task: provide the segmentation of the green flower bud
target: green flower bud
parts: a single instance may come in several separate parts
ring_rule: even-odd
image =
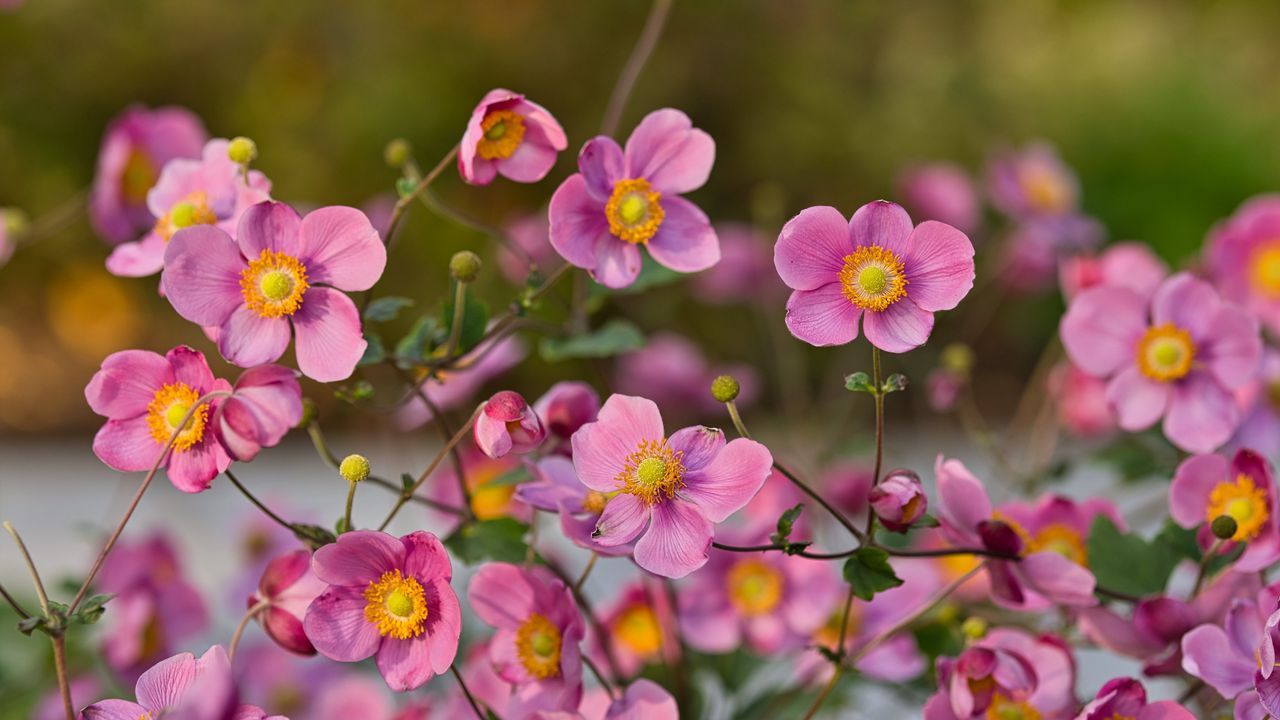
[[[1238,523],[1232,516],[1223,514],[1217,517],[1211,522],[1211,529],[1214,536],[1219,539],[1226,540],[1232,538],[1236,533],[1238,529]]]
[[[479,256],[473,252],[464,250],[456,253],[452,256],[449,265],[450,274],[453,278],[461,282],[468,283],[472,282],[478,277],[482,264]]]
[[[368,459],[361,455],[355,454],[350,454],[341,461],[339,468],[339,472],[344,479],[351,483],[357,483],[365,480],[369,477],[371,469],[370,463]]]
[[[394,169],[400,169],[407,163],[410,158],[411,152],[411,146],[407,140],[401,138],[397,138],[390,141],[384,148],[384,159],[388,166]]]
[[[234,162],[241,165],[249,165],[257,156],[257,149],[254,141],[246,137],[241,136],[232,139],[228,147],[228,157]]]
[[[980,617],[972,616],[965,619],[961,626],[961,630],[965,637],[974,640],[978,640],[982,638],[986,635],[988,629],[988,625],[987,621]]]
[[[714,379],[711,385],[711,394],[717,402],[726,403],[730,402],[736,399],[740,391],[740,384],[735,378],[729,375],[720,375]]]

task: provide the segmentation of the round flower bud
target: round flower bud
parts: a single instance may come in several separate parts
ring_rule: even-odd
[[[988,625],[987,621],[980,617],[972,616],[965,619],[961,626],[961,630],[964,636],[972,640],[977,640],[983,638],[986,634],[988,629]]]
[[[1219,539],[1226,540],[1232,538],[1236,533],[1238,529],[1238,523],[1231,515],[1222,515],[1215,518],[1211,524],[1211,530],[1214,536]]]
[[[711,385],[711,394],[717,402],[726,403],[730,402],[736,399],[740,391],[740,384],[733,376],[727,375],[720,375],[714,379]]]
[[[388,166],[394,169],[400,169],[408,162],[411,152],[411,147],[408,141],[402,138],[397,138],[390,141],[384,148],[384,159]]]
[[[956,342],[949,344],[943,348],[940,358],[940,363],[943,368],[962,376],[967,376],[975,362],[975,354],[969,346],[963,343]]]
[[[341,462],[339,468],[339,472],[344,479],[351,483],[357,483],[365,480],[369,477],[371,469],[369,460],[362,455],[352,454],[344,458]]]
[[[479,256],[473,252],[464,250],[456,253],[452,256],[449,265],[450,273],[453,278],[461,282],[468,283],[473,282],[478,276],[482,264]]]
[[[231,161],[241,165],[247,165],[257,158],[257,149],[254,141],[246,137],[241,136],[233,139],[228,146],[228,156]]]

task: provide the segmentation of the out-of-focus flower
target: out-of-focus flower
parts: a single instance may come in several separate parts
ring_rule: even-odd
[[[199,118],[182,107],[164,107],[151,110],[136,104],[126,109],[107,126],[99,151],[97,165],[88,207],[90,222],[103,239],[113,244],[136,240],[138,232],[152,228],[156,218],[147,207],[147,197],[168,162],[177,158],[199,158],[208,135]]]
[[[953,226],[967,234],[975,232],[981,223],[981,206],[973,181],[967,172],[953,163],[938,162],[907,168],[899,178],[898,186],[905,205],[918,216],[926,220],[933,220]]]
[[[1082,291],[1097,286],[1116,286],[1129,288],[1145,297],[1150,297],[1169,274],[1169,267],[1146,244],[1135,242],[1121,242],[1110,246],[1098,254],[1081,254],[1066,258],[1058,265],[1059,281],[1064,297],[1069,301]]]
[[[940,658],[938,670],[940,689],[926,705],[924,716],[927,720],[960,720],[970,718],[1043,718],[1047,720],[1067,720],[1077,706],[1074,690],[1075,680],[1075,665],[1066,642],[1056,635],[1035,636],[1017,628],[997,628],[969,647],[957,658]]]
[[[600,610],[599,618],[608,635],[607,641],[617,662],[621,678],[632,677],[647,664],[657,662],[671,663],[680,657],[676,615],[667,595],[661,587],[648,587],[644,581],[637,581],[623,586],[615,601]],[[601,638],[592,638],[597,643],[601,643]]]
[[[1274,333],[1280,333],[1280,195],[1263,195],[1248,200],[1230,217],[1216,225],[1209,234],[1204,250],[1207,268],[1223,296],[1243,306]]]
[[[583,712],[582,717],[586,720],[679,720],[679,711],[677,703],[673,696],[662,687],[653,681],[641,678],[628,685],[622,696],[610,702],[604,714],[598,714]]]
[[[739,408],[750,407],[759,396],[759,377],[755,368],[744,365],[712,367],[697,345],[685,337],[669,332],[659,332],[650,337],[643,348],[622,355],[618,358],[613,385],[621,392],[649,397],[663,407],[679,408],[692,406],[706,413],[724,414],[724,407],[708,392],[712,381],[721,374],[733,375],[740,382],[739,394],[735,401]]]
[[[137,241],[124,243],[116,247],[107,259],[106,266],[111,273],[121,276],[140,277],[151,275],[161,270],[165,261],[166,247],[177,231],[192,226],[214,226],[228,233],[235,233],[241,216],[251,205],[270,199],[271,183],[260,171],[249,171],[246,182],[242,167],[228,159],[228,140],[216,139],[206,143],[201,159],[176,159],[165,165],[156,184],[147,194],[147,206],[156,220],[153,228]]]
[[[617,546],[599,545],[592,536],[600,516],[609,500],[605,494],[588,488],[579,481],[571,459],[553,454],[527,466],[532,480],[518,485],[515,490],[516,497],[534,508],[559,514],[562,530],[567,538],[578,545],[604,555],[630,555],[634,549],[631,543]]]
[[[1229,446],[1235,448],[1252,448],[1273,461],[1280,456],[1280,351],[1268,347],[1264,351],[1258,379],[1237,392],[1237,401],[1245,415]]]
[[[1205,623],[1194,628],[1182,638],[1182,669],[1208,684],[1227,700],[1236,702],[1236,717],[1267,717],[1269,713],[1242,714],[1243,709],[1262,710],[1258,694],[1254,692],[1255,674],[1260,668],[1261,643],[1269,641],[1265,631],[1266,618],[1275,608],[1279,587],[1274,584],[1265,588],[1254,598],[1236,598],[1222,623]]]
[[[267,711],[298,720],[319,720],[321,701],[332,694],[331,688],[343,687],[357,695],[364,696],[369,692],[351,688],[353,679],[388,696],[386,686],[378,680],[318,656],[305,657],[290,652],[270,641],[245,638],[236,651],[234,670],[242,701],[262,707]],[[370,715],[371,720],[387,720],[387,716]],[[340,720],[332,717],[326,720]]]
[[[1052,146],[1042,141],[1028,145],[1022,151],[1004,150],[992,157],[988,170],[988,189],[992,203],[1002,212],[1016,220],[1030,217],[1059,216],[1075,212],[1079,206],[1079,182],[1072,170],[1065,165]]]
[[[1186,273],[1178,273],[1161,284],[1150,301],[1128,288],[1101,286],[1084,291],[1070,303],[1059,332],[1068,355],[1074,364],[1095,377],[1108,378],[1107,396],[1122,428],[1131,432],[1147,429],[1163,416],[1163,433],[1172,443],[1189,452],[1210,452],[1226,442],[1239,424],[1240,412],[1230,392],[1248,384],[1258,373],[1262,350],[1257,321],[1239,308],[1222,301],[1212,287]]]
[[[579,645],[585,634],[585,626],[572,593],[566,585],[543,567],[525,569],[505,562],[482,565],[471,580],[468,590],[468,601],[479,618],[497,630],[489,642],[489,656],[500,677],[516,687],[505,716],[524,717],[535,711],[575,710],[582,696],[582,664]]]
[[[730,223],[716,225],[716,232],[720,242],[721,258],[715,266],[695,276],[690,286],[693,295],[703,302],[714,304],[742,303],[759,300],[767,300],[777,296],[785,289],[778,281],[772,267],[767,239],[756,229],[746,225]]]
[[[1105,229],[1096,219],[1078,215],[1068,215],[1023,220],[1005,236],[997,278],[1002,286],[1011,292],[1024,294],[1039,292],[1050,288],[1058,276],[1060,264],[1081,253],[1087,252],[1102,242],[1105,237]]]
[[[16,248],[17,238],[26,225],[26,216],[20,210],[9,208],[0,208],[0,267],[4,266],[12,256]]]
[[[867,497],[870,506],[883,526],[893,532],[906,532],[916,520],[920,519],[927,511],[928,501],[918,476],[913,472],[906,470],[898,470],[890,473],[871,489]]]
[[[393,704],[385,688],[379,686],[374,679],[355,673],[349,673],[318,688],[313,711],[307,716],[308,720],[389,720],[393,715]]]
[[[192,226],[176,232],[166,251],[162,282],[167,298],[182,317],[203,326],[217,327],[219,351],[231,362],[246,368],[274,361],[284,354],[292,334],[296,339],[297,362],[303,374],[323,383],[349,378],[367,345],[361,334],[360,315],[353,301],[341,291],[367,291],[380,277],[386,264],[386,252],[378,233],[359,209],[335,206],[318,209],[303,217],[283,203],[265,202],[252,206],[242,217],[235,240],[218,227]]]
[[[1059,421],[1067,431],[1078,437],[1093,438],[1105,435],[1115,429],[1116,421],[1106,397],[1106,382],[1081,370],[1069,361],[1064,361],[1055,367],[1048,378],[1049,392],[1055,403]]]
[[[512,283],[523,284],[527,281],[529,274],[529,260],[533,261],[544,276],[554,270],[560,263],[559,256],[551,245],[549,238],[549,220],[544,212],[521,217],[505,226],[505,235],[522,253],[514,252],[504,244],[500,244],[497,250],[497,262],[500,272]]]
[[[974,249],[968,238],[956,228],[931,220],[915,226],[903,208],[882,199],[860,207],[848,222],[835,207],[810,207],[789,221],[781,231],[774,252],[775,267],[783,282],[794,291],[787,302],[786,323],[793,336],[816,346],[845,345],[858,337],[860,320],[868,341],[883,351],[901,353],[921,346],[928,338],[934,325],[934,312],[953,309],[972,288],[974,276]]]
[[[163,356],[149,351],[131,350],[114,353],[106,358],[85,389],[86,400],[95,413],[109,418],[94,438],[94,453],[110,467],[122,471],[141,471],[150,469],[199,398],[212,391],[229,391],[231,386],[224,380],[215,379],[202,353],[185,346],[178,346]],[[214,400],[197,407],[162,463],[173,486],[185,492],[194,493],[207,489],[214,478],[229,466],[231,459],[217,440],[209,422],[210,416],[216,414],[219,402]]]
[[[853,519],[862,520],[869,509],[868,496],[874,481],[874,468],[869,464],[860,460],[843,460],[832,465],[823,471],[821,485],[824,496]]]
[[[1174,701],[1147,702],[1146,691],[1139,681],[1133,678],[1124,677],[1111,680],[1102,686],[1095,699],[1086,705],[1074,720],[1111,720],[1117,717],[1131,717],[1135,720],[1194,720],[1195,716],[1183,706]]]
[[[581,426],[596,419],[600,406],[599,395],[589,384],[579,381],[563,381],[555,384],[534,403],[534,409],[548,433],[548,452],[570,455],[571,451],[570,438]]]
[[[135,687],[136,702],[120,700],[102,700],[81,710],[84,720],[132,720],[136,718],[165,717],[200,719],[264,720],[267,716],[260,708],[238,705],[228,657],[222,646],[214,645],[198,660],[190,653],[182,653],[161,661],[140,676]],[[277,716],[274,720],[288,720]]]
[[[69,682],[73,708],[83,708],[86,704],[86,700],[100,696],[104,690],[102,682],[91,674],[71,676]],[[59,689],[55,687],[47,693],[38,704],[32,716],[32,720],[65,720],[66,716],[63,701]]]
[[[555,163],[558,152],[567,148],[567,139],[561,126],[546,109],[509,90],[495,89],[488,92],[474,109],[459,147],[458,166],[464,181],[474,185],[487,185],[499,174],[516,182],[531,183],[542,179]]]
[[[1022,540],[1025,552],[1053,551],[1082,567],[1088,568],[1087,539],[1094,521],[1099,516],[1107,517],[1121,532],[1127,529],[1124,519],[1115,504],[1103,498],[1091,498],[1078,503],[1067,497],[1051,493],[1043,495],[1035,504],[1022,501],[1007,502],[997,508],[995,515],[1015,531]]]
[[[487,381],[500,375],[518,364],[526,354],[525,346],[516,338],[509,337],[488,341],[474,348],[457,363],[460,369],[440,372],[421,382],[420,387],[422,391],[433,404],[443,412],[461,406],[472,398]],[[398,425],[405,430],[416,428],[431,420],[433,415],[427,404],[414,393],[411,398],[398,410],[395,417]]]
[[[295,371],[277,365],[266,365],[248,369],[241,374],[232,389],[232,395],[221,402],[214,416],[214,426],[217,436],[230,456],[241,462],[251,461],[262,448],[276,446],[288,431],[300,423],[302,416],[301,390]]]
[[[1200,528],[1202,545],[1212,544],[1213,539],[1207,528],[1217,518],[1224,515],[1231,517],[1236,523],[1236,530],[1230,540],[1247,545],[1234,566],[1241,572],[1260,571],[1280,559],[1280,507],[1278,503],[1274,476],[1267,460],[1251,450],[1241,448],[1230,461],[1218,454],[1195,455],[1182,462],[1178,467],[1169,491],[1170,516],[1181,526],[1192,529]]]
[[[676,272],[695,273],[715,265],[721,257],[717,235],[703,211],[680,195],[703,186],[714,163],[715,143],[706,132],[693,127],[689,118],[679,110],[665,109],[648,114],[628,138],[625,151],[611,138],[599,135],[585,144],[578,157],[579,172],[569,177],[554,193],[549,208],[551,244],[571,264],[588,270],[596,281],[610,288],[629,287],[639,274],[642,261],[639,245],[646,247],[654,261]]]
[[[469,645],[461,667],[461,673],[472,696],[480,703],[507,717],[505,711],[512,698],[512,686],[500,677],[490,658],[489,639],[482,639]],[[435,714],[425,711],[420,714],[404,713],[398,714],[395,720],[433,720],[437,718],[463,718],[474,715],[470,701],[457,684],[452,684],[447,691],[442,702],[425,710],[437,710]]]
[[[771,472],[772,456],[763,445],[740,437],[726,444],[722,431],[699,426],[680,429],[667,439],[657,405],[645,398],[613,395],[604,403],[597,421],[583,426],[572,437],[574,465],[581,481],[591,490],[614,495],[608,500],[594,533],[599,544],[617,546],[636,540],[634,559],[643,569],[667,577],[682,577],[705,564],[716,522],[721,522],[751,499]]]
[[[521,468],[521,463],[512,456],[496,459],[489,458],[475,448],[474,443],[466,443],[458,449],[465,481],[470,498],[470,507],[478,521],[509,517],[528,523],[531,518],[530,508],[515,498],[520,483],[510,482],[511,474]],[[424,492],[431,500],[460,509],[464,502],[453,462],[445,462],[436,473]],[[433,528],[445,536],[458,527],[460,519],[457,515],[428,509],[427,516]]]
[[[546,437],[546,431],[537,413],[532,409],[521,395],[513,391],[499,391],[483,404],[482,410],[476,418],[473,428],[473,434],[477,447],[488,456],[495,459],[503,457],[509,453],[526,454],[538,448]]]
[[[460,607],[450,583],[452,575],[450,558],[435,535],[420,531],[399,538],[377,531],[354,531],[342,534],[335,543],[320,548],[313,556],[313,569],[317,577],[330,585],[309,607],[304,622],[305,633],[320,654],[341,662],[356,662],[375,655],[378,669],[391,689],[400,692],[418,688],[451,665],[457,650],[461,627]]]
[[[293,652],[305,655],[315,654],[315,649],[307,638],[303,626],[303,620],[310,603],[326,589],[325,583],[318,579],[311,568],[311,553],[306,550],[297,550],[276,558],[268,564],[262,576],[256,593],[248,599],[247,606],[251,608],[261,603],[265,606],[256,616],[267,635],[282,647]]]

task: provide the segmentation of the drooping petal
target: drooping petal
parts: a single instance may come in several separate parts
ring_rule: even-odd
[[[377,580],[383,573],[403,567],[405,557],[405,548],[401,541],[385,533],[365,530],[358,530],[342,534],[335,542],[319,548],[313,555],[313,570],[320,579],[333,585],[358,586],[362,591],[369,582]]]
[[[647,244],[650,255],[661,265],[679,272],[690,273],[706,270],[720,261],[720,249],[717,235],[705,213],[692,202],[677,196],[665,196],[660,201],[665,215],[657,232]]]
[[[1107,402],[1114,411],[1119,426],[1131,432],[1140,431],[1151,426],[1166,412],[1170,397],[1170,385],[1147,378],[1137,367],[1128,367],[1113,377],[1108,383],[1106,389]]]
[[[1134,363],[1136,344],[1146,330],[1146,303],[1140,295],[1127,288],[1099,286],[1084,291],[1071,302],[1061,322],[1060,337],[1072,362],[1087,373],[1099,377],[1107,377]]]
[[[908,296],[922,309],[930,311],[950,310],[957,306],[972,288],[975,274],[973,245],[966,235],[952,226],[933,221],[925,221],[915,228],[907,240],[908,253],[904,259],[904,269],[908,282]]]
[[[363,291],[372,287],[381,276],[386,264],[386,249],[378,232],[364,213],[354,208],[338,206],[319,208],[302,218],[298,230],[298,258],[306,268],[309,284],[326,284],[348,292]]]
[[[142,350],[127,350],[111,354],[102,361],[101,368],[92,378],[85,389],[85,397],[90,407],[95,413],[109,418],[120,419],[132,417],[145,413],[156,392],[165,384],[173,381],[172,366],[164,357],[156,353]]]
[[[848,222],[835,207],[817,206],[805,209],[786,223],[782,229],[774,248],[774,265],[783,283],[794,290],[814,290],[837,281],[845,256],[851,254],[854,249],[850,239]]]
[[[244,301],[240,283],[246,264],[235,241],[223,231],[208,225],[197,225],[178,231],[170,241],[165,253],[165,267],[161,282],[166,297],[182,318],[203,326],[221,326],[235,309],[243,305]]]
[[[555,149],[547,145],[531,141],[526,137],[510,157],[495,162],[499,173],[516,182],[529,183],[537,182],[544,178],[554,165],[558,154]]]
[[[1016,570],[1030,588],[1056,603],[1069,606],[1089,607],[1098,604],[1094,592],[1096,581],[1092,573],[1056,552],[1050,551],[1042,551],[1028,555],[1015,565]]]
[[[939,499],[939,515],[943,529],[955,539],[964,542],[978,542],[977,528],[980,523],[991,519],[993,510],[987,492],[979,479],[971,473],[963,463],[957,460],[945,460],[940,454],[935,461],[935,474]]]
[[[289,321],[282,317],[263,317],[243,303],[233,311],[221,326],[218,336],[219,351],[225,359],[241,367],[253,367],[278,360],[287,348],[290,338]]]
[[[653,506],[651,526],[637,542],[634,554],[635,561],[641,568],[665,577],[680,578],[705,565],[712,540],[713,530],[712,524],[697,506],[691,503],[674,498]]]
[[[116,699],[111,699],[98,702],[84,708],[81,712],[81,719],[86,720],[135,720],[146,717],[149,709],[135,703]]]
[[[170,456],[167,468],[167,475],[172,485],[183,492],[196,493],[208,489],[213,479],[230,465],[230,459],[221,446],[212,437],[208,437],[184,450],[176,450]]]
[[[907,352],[924,344],[928,339],[934,324],[934,315],[916,305],[910,297],[904,297],[880,312],[867,310],[863,315],[863,331],[868,341],[885,352],[898,353]]]
[[[710,522],[722,522],[730,515],[743,507],[754,497],[772,471],[772,457],[765,445],[743,438],[738,438],[729,443],[700,471],[687,475],[681,494],[697,505]]]
[[[106,266],[109,272],[119,277],[146,277],[161,271],[164,266],[166,243],[161,235],[152,231],[136,242],[126,242],[115,247],[106,260]]]
[[[1163,427],[1165,436],[1174,444],[1185,451],[1201,453],[1210,452],[1219,447],[1229,439],[1239,423],[1239,408],[1232,396],[1207,374],[1194,371],[1173,389]]]
[[[838,283],[831,283],[813,290],[797,290],[792,293],[787,303],[785,320],[788,330],[797,338],[812,345],[820,347],[846,344],[857,338],[859,320],[863,313],[862,309],[852,303],[844,296]]]
[[[341,662],[353,662],[363,660],[373,655],[383,641],[376,625],[365,618],[364,611],[368,603],[362,594],[363,588],[345,587],[331,587],[310,604],[304,620],[304,629],[307,637],[318,652],[328,658]]]
[[[715,151],[714,141],[704,131],[692,127],[690,119],[681,111],[668,108],[652,112],[643,119],[627,140],[625,154],[628,177],[647,179],[655,189],[665,194],[689,193],[705,184],[714,163]]]
[[[321,382],[335,382],[350,377],[368,345],[363,338],[359,312],[351,299],[339,291],[321,287],[314,287],[307,290],[302,306],[292,317],[296,338],[296,351],[299,368],[306,376]]]
[[[636,496],[623,493],[609,500],[596,524],[592,537],[597,544],[607,547],[616,547],[630,542],[642,533],[649,524],[651,513],[650,508]]]

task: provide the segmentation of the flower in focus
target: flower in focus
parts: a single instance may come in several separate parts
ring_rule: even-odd
[[[306,550],[297,550],[275,558],[269,562],[262,576],[256,593],[248,599],[247,605],[250,609],[261,603],[264,608],[256,615],[267,635],[282,647],[298,654],[309,655],[315,654],[315,649],[307,638],[303,626],[303,620],[310,603],[326,589],[325,583],[318,579],[311,568],[311,553]]]
[[[265,365],[248,369],[241,374],[233,387],[231,396],[222,401],[218,407],[213,420],[217,436],[230,456],[243,463],[252,460],[263,447],[272,447],[278,444],[286,433],[301,422],[303,411],[300,386],[295,371],[277,365]]]
[[[269,199],[271,183],[260,171],[249,171],[246,182],[242,167],[228,158],[228,140],[216,139],[206,143],[201,159],[176,159],[165,165],[155,185],[147,194],[147,207],[156,219],[153,227],[139,240],[122,244],[116,247],[106,261],[106,267],[112,274],[130,277],[148,276],[160,271],[164,265],[167,245],[180,229],[196,226],[214,226],[228,233],[234,233],[241,216],[252,205]]]
[[[748,365],[712,366],[696,344],[683,336],[669,332],[658,332],[649,337],[643,348],[619,355],[613,384],[619,392],[649,397],[663,407],[695,409],[703,413],[722,415],[725,407],[707,391],[713,380],[724,373],[730,375],[739,381],[740,389],[735,401],[739,408],[746,408],[754,404],[759,395],[759,375],[755,368]]]
[[[1055,635],[1034,636],[1018,628],[997,628],[964,650],[958,658],[940,658],[938,670],[940,689],[925,706],[925,720],[958,720],[970,718],[1043,718],[1047,720],[1066,720],[1077,706],[1074,693],[1075,665],[1066,642]]]
[[[89,219],[96,233],[112,244],[135,240],[138,232],[152,227],[156,219],[146,205],[148,193],[159,178],[161,171],[170,160],[182,158],[198,158],[207,138],[207,133],[198,117],[185,108],[169,106],[150,110],[138,104],[126,109],[108,124],[99,151],[96,170],[88,206]]]
[[[870,506],[883,526],[891,531],[902,533],[907,531],[915,521],[919,519],[926,513],[928,501],[918,476],[913,472],[906,470],[898,470],[890,473],[871,489],[868,499]]]
[[[202,226],[186,228],[175,234],[166,251],[162,282],[167,298],[182,317],[201,326],[218,327],[218,348],[226,359],[245,368],[275,361],[286,351],[292,334],[296,340],[297,363],[303,374],[323,383],[349,378],[367,345],[361,334],[360,315],[353,301],[342,292],[367,290],[379,280],[386,262],[386,248],[366,216],[352,207],[323,207],[301,218],[289,205],[265,201],[249,208],[241,219],[235,240],[220,228]]]
[[[588,488],[579,481],[571,459],[565,456],[551,455],[526,466],[533,480],[516,485],[515,497],[535,508],[559,514],[562,531],[569,540],[582,547],[604,555],[630,555],[634,548],[632,543],[615,546],[600,545],[592,536],[599,519],[608,501],[606,494]]]
[[[1071,302],[1061,324],[1060,335],[1070,360],[1085,372],[1108,380],[1107,395],[1121,428],[1131,432],[1146,429],[1163,417],[1163,433],[1174,445],[1189,452],[1209,452],[1226,442],[1239,424],[1240,414],[1231,392],[1248,384],[1258,372],[1262,349],[1257,322],[1238,307],[1221,301],[1214,288],[1186,273],[1178,273],[1161,284],[1150,301],[1128,288],[1101,286],[1084,291]]]
[[[512,391],[500,391],[484,403],[481,412],[477,415],[473,428],[473,433],[476,444],[487,456],[496,459],[511,453],[526,454],[536,449],[546,437],[546,431],[537,413],[531,408],[520,394]]]
[[[1263,195],[1247,201],[1231,216],[1213,228],[1206,241],[1204,253],[1207,268],[1224,297],[1243,306],[1273,332],[1280,333],[1280,195]]]
[[[419,387],[435,407],[442,411],[453,409],[467,403],[481,388],[486,382],[515,366],[525,357],[526,349],[519,339],[510,336],[500,339],[488,341],[474,348],[458,361],[459,370],[439,371],[421,380]],[[420,426],[433,419],[434,413],[415,391],[408,401],[398,409],[395,418],[400,429],[409,430]]]
[[[1069,361],[1063,361],[1052,370],[1048,379],[1049,393],[1056,405],[1059,422],[1073,435],[1084,438],[1096,438],[1107,434],[1115,429],[1116,423],[1106,396],[1107,383],[1083,371]]]
[[[136,702],[120,700],[102,700],[81,710],[84,720],[129,720],[164,717],[183,718],[221,718],[232,717],[236,720],[262,720],[267,717],[259,707],[237,706],[235,689],[232,683],[230,665],[225,649],[215,644],[198,660],[190,653],[182,653],[161,661],[139,676],[135,689]]]
[[[1075,212],[1079,205],[1079,182],[1072,170],[1066,166],[1051,145],[1041,142],[1031,144],[1020,152],[1008,150],[994,156],[988,168],[988,188],[991,200],[1000,211],[1013,218],[1025,219],[1029,217],[1060,216]]]
[[[545,108],[525,99],[523,95],[503,89],[493,89],[484,96],[473,112],[459,147],[458,161],[459,171],[466,182],[475,185],[487,185],[499,174],[517,182],[530,183],[542,180],[554,164],[558,153],[567,147],[567,139],[561,126]]]
[[[1148,703],[1145,688],[1134,678],[1123,677],[1113,679],[1102,686],[1095,699],[1086,705],[1074,720],[1114,720],[1114,718],[1132,718],[1136,720],[1194,720],[1194,715],[1183,706],[1174,701],[1161,701]]]
[[[680,645],[678,640],[675,609],[670,603],[668,594],[659,586],[646,584],[643,580],[624,585],[614,602],[600,610],[598,616],[608,635],[607,642],[617,662],[621,678],[632,677],[646,665],[653,663],[673,663],[680,657]],[[602,639],[593,636],[593,642],[600,644]],[[593,653],[592,657],[599,657],[601,653]]]
[[[950,225],[967,234],[975,232],[981,223],[981,207],[973,181],[963,169],[951,163],[939,162],[908,168],[899,179],[898,187],[905,204],[912,212],[926,220],[933,220]]]
[[[566,585],[544,568],[536,567],[526,569],[512,564],[495,562],[482,565],[471,580],[467,595],[470,605],[480,619],[497,630],[489,642],[489,656],[500,677],[516,687],[507,716],[522,717],[535,710],[575,710],[582,696],[582,664],[579,645],[585,635],[585,626],[572,593]]]
[[[631,285],[639,274],[642,261],[639,246],[645,246],[656,263],[681,273],[699,272],[716,264],[721,259],[717,235],[703,211],[680,195],[702,187],[711,172],[715,153],[714,142],[706,132],[693,127],[689,117],[675,109],[663,109],[648,114],[628,138],[624,152],[613,139],[600,135],[585,143],[578,157],[579,172],[566,179],[552,197],[549,209],[551,243],[558,253],[574,266],[587,269],[596,281],[612,289]]]
[[[567,456],[571,454],[570,438],[582,425],[596,420],[600,405],[599,395],[589,384],[579,381],[563,381],[555,384],[534,403],[534,409],[548,433],[549,446],[548,452],[561,454]]]
[[[1084,290],[1100,285],[1126,287],[1145,297],[1150,297],[1169,274],[1168,266],[1147,245],[1136,242],[1121,242],[1110,246],[1097,255],[1081,254],[1064,259],[1058,266],[1060,284],[1064,297],[1069,301]]]
[[[450,558],[435,535],[420,531],[398,538],[376,531],[354,531],[342,534],[335,543],[324,546],[312,555],[315,575],[330,586],[310,605],[303,622],[306,635],[320,654],[340,662],[357,662],[375,655],[378,669],[392,691],[402,692],[418,688],[451,665],[457,650],[461,626],[460,607],[450,583],[452,575]]]
[[[1229,516],[1236,522],[1236,530],[1230,539],[1236,543],[1247,543],[1244,551],[1234,565],[1241,572],[1260,571],[1280,559],[1280,513],[1274,476],[1269,462],[1251,450],[1241,448],[1230,460],[1218,454],[1203,454],[1190,457],[1178,466],[1169,491],[1169,508],[1172,519],[1184,528],[1201,528],[1201,542],[1205,545],[1212,544],[1213,539],[1207,528],[1218,516]]]
[[[848,222],[835,207],[810,207],[791,219],[781,230],[774,252],[775,266],[784,283],[794,291],[787,303],[786,324],[794,336],[814,346],[844,345],[858,337],[860,319],[868,341],[883,351],[901,353],[920,346],[928,339],[934,324],[934,312],[953,309],[972,288],[974,276],[973,246],[965,235],[954,227],[930,220],[915,226],[902,207],[882,199],[860,207]]]
[[[713,535],[713,523],[721,522],[751,500],[771,472],[772,456],[763,445],[740,437],[726,444],[722,431],[700,426],[687,427],[666,438],[657,406],[649,399],[614,394],[604,403],[597,421],[583,426],[572,437],[574,466],[581,481],[590,489],[611,495],[597,525],[595,535],[598,544],[616,546],[636,540],[634,559],[641,568],[666,577],[682,577],[704,565]]]
[[[130,350],[114,353],[106,358],[85,389],[85,396],[91,410],[109,419],[95,436],[93,447],[95,454],[110,467],[122,471],[145,471],[152,467],[174,433],[181,429],[160,466],[166,468],[170,482],[184,492],[195,493],[207,489],[214,478],[229,466],[231,460],[216,438],[209,421],[219,404],[216,400],[197,406],[196,401],[209,392],[230,390],[230,385],[224,380],[214,378],[202,353],[185,346],[177,346],[163,356],[149,351]],[[190,412],[190,420],[182,426]]]
[[[695,276],[692,281],[691,291],[699,300],[711,304],[743,303],[772,298],[783,290],[772,267],[768,241],[759,231],[747,225],[728,223],[715,226],[721,252],[721,259],[715,266]]]

